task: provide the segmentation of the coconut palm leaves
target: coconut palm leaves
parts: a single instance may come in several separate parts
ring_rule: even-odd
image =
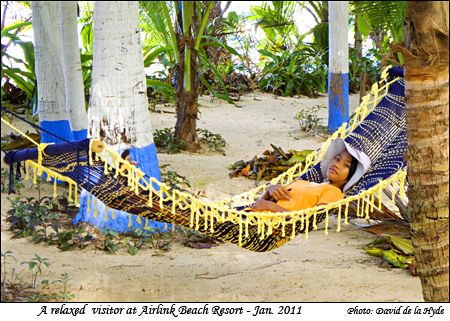
[[[404,33],[403,24],[406,14],[406,1],[352,1],[353,7],[353,14],[357,15],[357,21],[359,30],[364,36],[368,36],[371,31],[382,30],[389,32],[395,42],[402,42]]]
[[[254,15],[250,18],[256,20],[256,26],[263,30],[268,40],[275,49],[278,48],[282,49],[288,44],[292,42],[290,36],[294,35],[298,36],[298,30],[293,18],[296,11],[300,3],[296,1],[269,1],[267,2],[263,2],[262,6],[257,6],[250,8]]]
[[[141,25],[145,32],[145,39],[143,44],[144,52],[144,63],[148,65],[152,62],[151,58],[155,58],[153,49],[166,52],[169,56],[171,61],[178,63],[179,61],[179,54],[177,42],[175,34],[173,20],[171,17],[174,12],[174,5],[172,2],[156,1],[140,1],[141,16]]]

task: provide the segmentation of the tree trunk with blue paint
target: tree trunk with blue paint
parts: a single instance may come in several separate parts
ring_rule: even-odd
[[[133,2],[117,2],[113,7],[107,2],[96,2],[94,13],[94,33],[93,62],[91,95],[89,109],[89,136],[101,139],[111,148],[120,154],[127,148],[130,152],[130,159],[137,162],[137,167],[150,177],[161,180],[156,150],[153,140],[150,117],[146,92],[146,80],[140,42],[138,3]],[[80,211],[73,223],[84,222],[94,225],[102,230],[112,230],[118,232],[125,232],[138,229],[149,232],[160,231],[166,227],[171,228],[167,224],[143,220],[134,215],[121,211],[112,211],[91,195],[81,192]]]
[[[348,1],[329,1],[329,61],[328,84],[328,131],[333,132],[340,127],[343,123],[348,121],[349,115],[349,86],[348,65],[349,61],[348,54]]]
[[[48,133],[51,133],[67,141],[83,139],[87,137],[87,118],[81,70],[80,56],[78,43],[76,9],[76,2],[63,2],[33,1],[31,5],[33,16],[33,27],[35,43],[36,71],[38,94],[38,111],[41,127],[48,132],[41,132],[41,143],[59,143],[64,142]]]

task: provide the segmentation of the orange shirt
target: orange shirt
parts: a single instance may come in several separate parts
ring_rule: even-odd
[[[292,200],[281,200],[277,201],[278,205],[290,211],[303,210],[301,209],[311,208],[319,204],[325,204],[338,201],[344,198],[344,195],[339,188],[336,187],[327,183],[316,184],[301,180],[297,180],[286,187],[290,194]]]

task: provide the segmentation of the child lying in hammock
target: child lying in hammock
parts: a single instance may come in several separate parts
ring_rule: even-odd
[[[301,180],[296,181],[287,186],[275,185],[269,186],[267,192],[256,202],[252,208],[255,211],[285,212],[300,210],[339,201],[345,196],[345,192],[353,185],[366,173],[370,166],[370,160],[366,154],[354,148],[339,137],[331,143],[321,163],[321,167],[322,175],[327,178],[326,182],[319,184]]]

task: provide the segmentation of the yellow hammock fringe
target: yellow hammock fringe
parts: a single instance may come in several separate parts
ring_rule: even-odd
[[[261,239],[271,234],[273,230],[281,226],[285,235],[285,225],[292,225],[292,233],[291,238],[295,238],[295,227],[298,223],[304,227],[306,223],[305,235],[308,239],[308,226],[311,219],[313,219],[313,227],[317,230],[316,217],[322,213],[325,217],[325,233],[328,233],[328,225],[329,211],[338,210],[337,232],[341,230],[341,222],[342,208],[345,207],[344,218],[344,223],[348,225],[348,212],[349,204],[354,201],[358,202],[358,216],[369,218],[374,206],[381,210],[381,197],[383,189],[390,186],[392,190],[393,202],[395,199],[396,189],[398,185],[400,196],[404,196],[404,185],[406,174],[406,170],[400,170],[389,178],[368,189],[356,195],[348,197],[337,202],[308,209],[298,211],[278,213],[239,211],[229,206],[253,203],[265,190],[267,185],[263,185],[227,200],[220,200],[214,203],[207,203],[185,192],[171,189],[165,184],[152,177],[148,182],[143,179],[144,175],[142,171],[121,158],[120,155],[100,141],[91,138],[90,145],[89,161],[92,165],[92,152],[95,152],[96,160],[102,160],[105,164],[104,172],[115,171],[116,176],[120,175],[127,178],[130,190],[138,192],[139,188],[149,193],[149,206],[152,206],[152,196],[156,195],[159,199],[159,207],[164,208],[164,202],[168,200],[172,201],[170,209],[173,214],[178,209],[184,210],[190,207],[190,227],[200,231],[208,229],[208,218],[211,231],[213,231],[213,221],[223,222],[228,221],[239,225],[239,246],[243,237],[247,236],[249,225],[257,226]],[[389,67],[383,70],[381,83],[386,82],[381,87],[377,84],[372,87],[373,100],[370,94],[364,98],[360,106],[356,110],[348,130],[346,122],[323,144],[319,153],[315,152],[308,155],[305,165],[299,164],[294,166],[270,182],[272,184],[288,184],[304,173],[322,159],[331,141],[338,137],[345,138],[370,112],[387,93],[389,85],[398,79],[386,83],[387,71]],[[31,160],[26,160],[26,179],[30,168],[34,169],[33,178],[44,173],[49,177],[69,183],[75,190],[75,198],[78,204],[77,186],[76,182],[42,166],[42,156],[46,144],[38,144],[38,163]],[[200,216],[204,218],[204,226],[199,226]],[[378,204],[374,204],[374,196],[377,195],[379,200]],[[129,226],[133,225],[131,214],[129,220]],[[148,229],[148,220],[146,219],[146,229]],[[138,217],[137,222],[141,222],[142,218]],[[96,209],[94,215],[98,215]]]

